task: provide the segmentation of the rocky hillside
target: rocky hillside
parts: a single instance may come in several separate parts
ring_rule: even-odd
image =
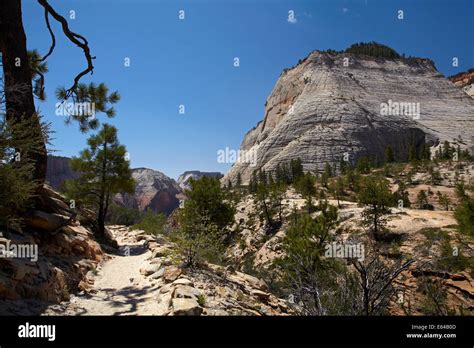
[[[202,177],[206,176],[207,177],[215,177],[219,178],[223,177],[223,174],[218,172],[211,172],[191,171],[187,171],[182,174],[179,177],[177,181],[179,186],[183,191],[190,188],[189,183],[190,179],[197,180]]]
[[[467,185],[474,185],[474,163],[455,166],[446,163],[438,165],[435,169],[440,173],[440,180],[433,185],[431,177],[426,171],[420,170],[416,171],[407,190],[411,208],[391,208],[387,226],[391,233],[393,240],[385,256],[389,258],[403,257],[412,257],[416,260],[409,269],[403,272],[397,279],[395,283],[398,292],[405,296],[405,308],[393,302],[389,312],[394,315],[423,314],[423,305],[425,298],[421,284],[427,276],[431,282],[441,282],[446,292],[448,306],[459,311],[464,310],[467,315],[474,313],[474,273],[471,265],[457,270],[440,270],[435,260],[449,259],[449,254],[443,254],[443,240],[449,240],[452,245],[462,245],[453,211],[458,203],[455,189],[456,176],[461,176]],[[234,264],[236,269],[260,276],[267,280],[271,278],[273,261],[282,255],[282,241],[291,222],[291,215],[295,209],[299,211],[305,209],[305,199],[291,187],[282,199],[284,224],[272,234],[268,233],[260,206],[253,195],[244,195],[236,205],[235,224],[232,229],[237,232],[234,244],[227,250],[227,257]],[[339,208],[338,216],[341,223],[335,234],[340,241],[347,241],[353,238],[366,238],[367,232],[361,224],[363,208],[352,198],[347,197],[338,202],[331,198],[328,203]],[[427,201],[432,210],[420,209],[416,203],[418,193],[422,190],[427,192]],[[464,256],[471,260],[474,255],[472,239],[462,247]],[[440,204],[438,192],[448,197],[450,202],[448,209]],[[408,164],[402,174],[406,175],[414,169]],[[398,189],[390,178],[392,193]],[[327,195],[332,195],[318,184],[318,189],[325,191]]]
[[[314,51],[293,68],[284,70],[266,102],[264,119],[245,135],[240,150],[256,152],[258,159],[256,167],[246,163],[235,163],[224,180],[236,181],[237,173],[241,173],[243,182],[247,182],[253,170],[257,168],[273,171],[279,163],[301,157],[305,171],[321,171],[325,163],[337,163],[344,156],[353,163],[361,156],[369,156],[376,160],[382,160],[384,150],[389,144],[400,159],[405,159],[410,143],[420,147],[425,142],[432,144],[446,140],[452,141],[460,136],[465,142],[465,146],[473,150],[474,140],[471,133],[474,126],[474,100],[457,88],[437,70],[431,60],[415,58],[385,58],[354,54]],[[415,103],[410,115],[394,110],[394,103]],[[384,104],[392,105],[387,113],[383,112]]]
[[[459,87],[470,96],[474,98],[474,69],[470,69],[466,72],[463,72],[449,77],[449,80]]]
[[[93,233],[94,227],[93,213],[87,210],[71,210],[63,198],[46,185],[38,196],[40,203],[41,209],[29,210],[24,216],[22,226],[5,231],[0,228],[0,250],[2,255],[0,259],[0,315],[11,314],[21,314],[22,304],[27,307],[33,307],[34,303],[23,303],[19,300],[32,299],[53,302],[68,300],[71,293],[82,289],[85,285],[85,278],[87,273],[95,268],[105,257],[101,246],[96,240]],[[39,311],[44,306],[40,302],[36,302]],[[24,254],[19,253],[20,249],[29,252]]]
[[[179,206],[179,195],[182,191],[175,181],[164,174],[158,171],[146,168],[136,168],[132,170],[132,175],[136,182],[135,192],[133,195],[127,194],[119,194],[116,198],[116,202],[120,203],[129,208],[134,208],[143,211],[147,209],[151,209],[156,212],[161,212],[167,215]]]
[[[99,265],[95,271],[87,273],[87,286],[68,300],[56,305],[48,305],[41,313],[49,315],[167,315],[171,316],[202,315],[251,315],[255,316],[272,315],[289,315],[291,311],[285,301],[271,294],[265,282],[258,278],[233,269],[208,263],[202,268],[193,270],[180,267],[175,258],[175,245],[162,235],[152,236],[140,230],[131,230],[123,226],[109,226],[120,246],[120,253],[112,255],[110,260]],[[34,309],[25,307],[21,308],[23,314],[35,314]]]

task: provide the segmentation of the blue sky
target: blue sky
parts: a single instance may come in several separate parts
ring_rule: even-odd
[[[231,165],[217,163],[217,150],[227,148],[238,149],[245,133],[263,118],[265,102],[282,70],[294,65],[314,49],[343,49],[355,42],[375,41],[391,46],[400,53],[433,59],[438,69],[447,76],[474,67],[474,43],[472,25],[474,21],[474,0],[378,0],[289,1],[277,0],[154,0],[49,0],[56,10],[67,17],[74,10],[76,19],[69,19],[70,29],[88,38],[92,54],[96,56],[94,75],[84,78],[82,82],[105,82],[111,89],[120,91],[122,99],[116,106],[118,116],[106,121],[117,126],[121,142],[127,146],[132,166],[154,168],[174,178],[186,170],[218,171],[226,172]],[[54,134],[53,147],[58,155],[73,156],[86,146],[86,135],[80,133],[76,124],[64,125],[63,118],[55,115],[55,90],[57,86],[70,86],[75,75],[86,66],[82,51],[66,40],[59,25],[51,19],[58,43],[54,53],[48,60],[50,72],[46,76],[47,102],[37,104],[46,120],[52,123]],[[44,55],[49,48],[50,38],[44,22],[42,8],[35,0],[23,0],[23,17],[29,49],[37,49]],[[289,10],[294,10],[296,21],[288,21]],[[452,67],[452,57],[459,57],[459,67]],[[404,20],[397,19],[397,10],[404,10]],[[178,19],[179,10],[185,10],[185,20]],[[125,57],[130,57],[130,67],[123,66]],[[234,57],[239,57],[240,67],[234,67]],[[185,115],[179,113],[179,105],[185,105]]]

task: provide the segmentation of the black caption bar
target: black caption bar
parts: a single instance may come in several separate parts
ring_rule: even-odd
[[[255,344],[259,345],[276,344],[292,346],[310,344],[339,345],[357,345],[361,344],[384,345],[402,344],[432,346],[444,345],[455,346],[472,346],[474,317],[95,317],[0,317],[0,348],[8,348],[14,346],[39,346],[76,345],[81,346],[102,345],[127,345],[136,346],[154,342],[164,346],[201,344],[206,345],[229,343],[243,345]]]

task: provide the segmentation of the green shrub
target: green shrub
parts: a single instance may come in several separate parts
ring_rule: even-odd
[[[147,233],[156,235],[159,234],[163,234],[166,222],[166,216],[161,213],[154,213],[151,209],[147,209],[143,216],[141,220],[138,224],[133,225],[133,228],[143,230]]]

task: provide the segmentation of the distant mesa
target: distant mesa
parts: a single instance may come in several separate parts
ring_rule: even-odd
[[[182,174],[178,178],[177,182],[179,186],[183,191],[189,189],[190,189],[190,183],[189,183],[191,179],[196,180],[197,180],[202,177],[212,177],[220,179],[225,175],[219,172],[203,172],[195,170],[193,171],[186,171]]]

